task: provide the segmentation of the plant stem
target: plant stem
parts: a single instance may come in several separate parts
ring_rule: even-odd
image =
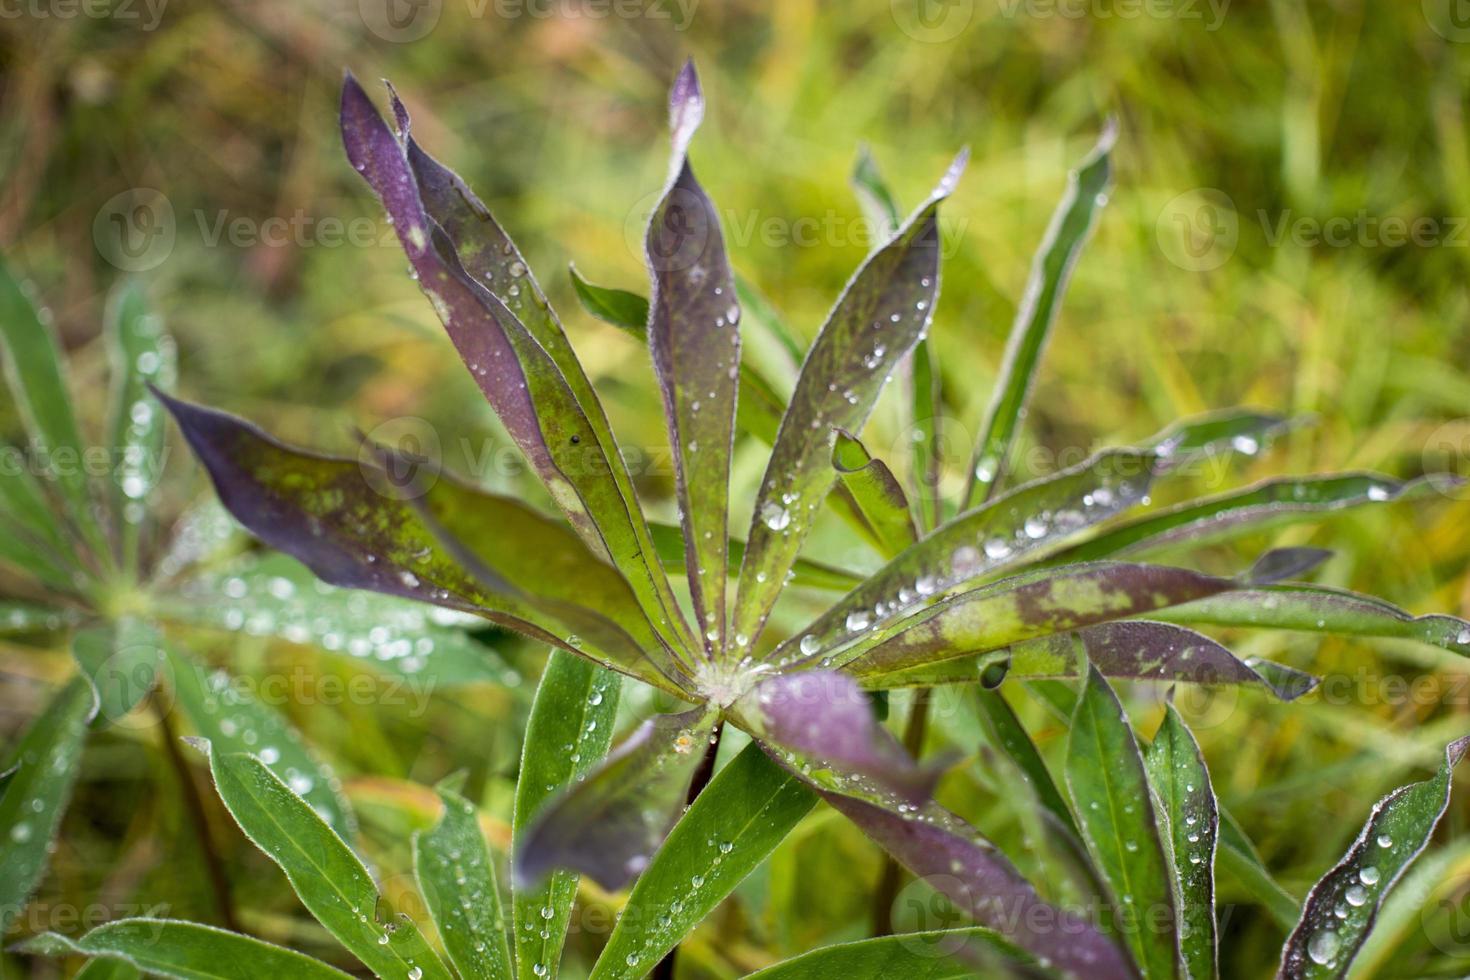
[[[692,805],[708,784],[713,775],[723,731],[723,721],[715,727],[706,752],[692,779],[687,800],[687,805]],[[673,980],[678,949],[676,945],[649,974],[650,980]]]
[[[239,931],[234,912],[229,883],[209,830],[206,811],[191,770],[178,748],[178,741],[169,718],[169,712],[154,695],[153,706],[160,722],[165,751],[179,781],[181,793],[203,857],[204,865],[222,925],[232,931]]]
[[[883,866],[874,894],[872,914],[872,933],[875,938],[893,934],[892,908],[903,882],[904,872],[900,865],[890,856],[885,856]],[[905,730],[904,744],[911,757],[917,759],[921,753],[926,736],[930,707],[930,688],[916,688],[913,693],[910,711]]]

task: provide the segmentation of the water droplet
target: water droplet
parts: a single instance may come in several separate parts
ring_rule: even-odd
[[[814,654],[821,648],[821,641],[815,634],[808,634],[800,640],[799,647],[802,654],[809,656]]]
[[[1387,834],[1378,835],[1377,842],[1378,846],[1386,849],[1393,846],[1393,839]]]
[[[1352,885],[1346,891],[1344,897],[1349,904],[1355,907],[1360,907],[1366,903],[1368,895],[1366,890],[1360,885]]]
[[[1370,500],[1380,502],[1386,501],[1390,499],[1390,492],[1388,488],[1378,484],[1368,486],[1367,495]]]
[[[782,531],[790,525],[790,514],[788,510],[774,501],[768,501],[761,506],[761,518],[768,528],[774,531]]]
[[[1359,871],[1359,878],[1362,883],[1370,886],[1376,884],[1380,879],[1380,872],[1375,866],[1366,866]]]
[[[1308,953],[1313,962],[1325,966],[1330,966],[1334,961],[1340,948],[1340,939],[1337,933],[1331,930],[1326,930],[1313,936],[1308,945]]]
[[[867,612],[863,610],[857,610],[850,613],[846,619],[846,627],[848,631],[853,633],[860,632],[867,629],[871,621]]]

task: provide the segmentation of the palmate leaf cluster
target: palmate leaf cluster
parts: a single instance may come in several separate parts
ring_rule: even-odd
[[[548,492],[558,514],[479,489],[388,447],[369,447],[377,465],[294,450],[235,417],[169,398],[167,402],[229,511],[263,541],[301,560],[326,582],[470,612],[555,646],[526,737],[512,846],[515,887],[508,932],[468,803],[444,790],[445,822],[420,844],[419,878],[447,960],[408,922],[391,929],[374,917],[378,896],[365,869],[251,756],[210,752],[218,789],[243,829],[282,866],[313,915],[379,976],[545,976],[554,972],[579,873],[631,894],[593,976],[643,976],[822,800],[976,921],[954,956],[956,976],[976,968],[1091,977],[1216,975],[1215,861],[1259,882],[1278,916],[1298,920],[1282,952],[1282,976],[1342,976],[1366,936],[1384,896],[1439,823],[1464,741],[1448,746],[1440,772],[1381,801],[1354,847],[1298,906],[1281,893],[1216,799],[1192,733],[1173,709],[1148,743],[1133,731],[1109,679],[1240,685],[1288,701],[1312,689],[1315,678],[1271,661],[1244,659],[1190,626],[1261,627],[1410,639],[1470,654],[1470,624],[1448,616],[1415,617],[1371,597],[1296,583],[1327,556],[1307,548],[1271,551],[1233,577],[1148,561],[1149,556],[1411,496],[1428,486],[1365,473],[1285,478],[1164,509],[1150,507],[1153,488],[1222,451],[1254,453],[1288,426],[1272,414],[1238,409],[1179,423],[1138,446],[1108,450],[1033,482],[1009,487],[1013,447],[1052,322],[1111,180],[1112,129],[1075,172],[1035,260],[1002,372],[957,502],[939,493],[942,397],[927,334],[941,287],[939,211],[965,167],[963,153],[907,219],[867,158],[855,176],[861,199],[887,235],[854,274],[806,353],[789,394],[741,357],[746,330],[791,336],[729,263],[715,205],[695,178],[687,153],[705,109],[692,66],[672,88],[670,176],[648,225],[649,297],[574,280],[588,310],[646,339],[666,414],[680,526],[650,524],[593,386],[519,250],[473,193],[422,149],[395,94],[391,127],[349,76],[340,117],[348,157],[382,201],[419,282],[472,375]],[[870,692],[969,684],[997,745],[1022,773],[1056,845],[1074,856],[1100,906],[1088,915],[1049,900],[980,832],[933,800],[941,766],[912,758],[877,717]],[[996,686],[1028,683],[1070,726],[1062,772],[1052,772]],[[859,579],[802,555],[815,519],[832,511],[885,562]],[[913,458],[882,460],[860,438],[886,383],[902,379],[912,414]],[[688,707],[649,719],[610,752],[608,706],[621,675],[646,683]],[[731,525],[731,459],[738,439],[764,441],[771,451],[743,537]],[[826,950],[772,969],[772,976],[829,976],[837,964],[904,955],[901,938],[879,948]],[[789,634],[772,626],[777,602],[804,585],[842,593],[811,624]],[[707,744],[727,724],[753,739],[684,810]],[[473,886],[446,887],[433,843],[452,838],[473,847]],[[298,829],[279,838],[256,831],[275,812]],[[209,942],[244,957],[251,940],[212,934]]]

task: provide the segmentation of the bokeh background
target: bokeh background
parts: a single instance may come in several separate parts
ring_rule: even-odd
[[[664,430],[644,348],[576,309],[565,270],[572,261],[593,281],[646,290],[637,243],[666,162],[665,88],[685,57],[697,59],[711,107],[692,160],[720,208],[735,262],[807,340],[873,241],[847,183],[859,144],[866,142],[906,205],[917,203],[962,144],[974,159],[945,216],[945,283],[932,337],[945,382],[952,486],[957,486],[1035,249],[1072,166],[1111,116],[1120,126],[1116,188],[1077,274],[1038,381],[1025,435],[1034,471],[1056,454],[1142,439],[1180,416],[1243,403],[1312,419],[1274,451],[1239,463],[1233,481],[1289,472],[1369,468],[1397,476],[1470,467],[1470,127],[1470,19],[1461,0],[961,0],[219,0],[20,0],[0,6],[0,249],[49,302],[68,350],[83,412],[103,412],[104,356],[97,338],[108,291],[127,275],[139,279],[179,342],[182,393],[249,416],[297,443],[351,450],[354,427],[425,426],[441,438],[447,464],[507,489],[521,486],[494,421],[418,292],[376,204],[342,155],[334,118],[342,71],[392,80],[411,109],[419,141],[463,174],[516,237],[560,310],[626,444],[656,455]],[[1376,796],[1433,764],[1443,742],[1470,729],[1470,664],[1414,647],[1287,636],[1240,636],[1235,648],[1331,676],[1336,686],[1289,707],[1251,696],[1186,699],[1222,793],[1285,886],[1299,895],[1341,853]],[[371,850],[390,881],[407,869],[406,834],[432,813],[420,785],[469,767],[488,811],[507,817],[524,703],[502,691],[469,691],[401,704],[284,707],[346,779]],[[177,805],[149,788],[168,777],[154,729],[97,738],[42,897],[44,928],[69,908],[109,916],[153,905],[208,921],[211,909]],[[683,976],[728,978],[821,943],[864,936],[879,856],[853,831],[817,814],[688,945]],[[1454,493],[1348,515],[1271,539],[1336,549],[1320,580],[1379,594],[1414,610],[1470,614],[1470,494]],[[1361,961],[1360,975],[1461,975],[1470,951],[1468,807],[1457,800],[1440,851],[1399,898]],[[216,812],[235,875],[243,925],[265,937],[332,956],[277,874]],[[972,756],[944,791],[986,831],[1025,850],[1004,786],[963,706],[954,705],[931,736]],[[1281,930],[1244,903],[1226,912],[1228,975],[1257,975],[1273,961]],[[244,637],[211,655],[245,673],[284,661],[329,670],[306,654]],[[38,708],[26,686],[7,683],[0,716],[7,738]],[[741,447],[736,496],[748,510],[765,454],[758,444]],[[818,556],[851,567],[874,560],[838,532],[817,538]],[[655,460],[641,480],[651,510],[671,514],[672,478]],[[577,977],[603,938],[584,915],[564,969]],[[880,411],[868,444],[894,456],[905,435]],[[3,648],[5,677],[36,675],[38,651]],[[928,905],[919,884],[900,896],[899,925],[919,925]],[[1062,729],[1031,712],[1036,737],[1054,750]],[[1151,731],[1158,692],[1139,691],[1134,704]],[[53,967],[4,958],[6,977]],[[19,429],[9,401],[0,404],[0,432]],[[1222,569],[1265,541],[1215,555]]]

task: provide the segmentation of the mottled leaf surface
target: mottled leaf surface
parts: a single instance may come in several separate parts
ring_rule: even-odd
[[[1069,177],[1068,187],[1035,258],[1015,319],[998,381],[981,430],[962,510],[987,499],[1001,480],[1040,360],[1073,270],[1111,184],[1111,153],[1117,133],[1110,121],[1091,155]]]
[[[382,922],[378,916],[385,901],[363,863],[320,816],[254,755],[214,751],[206,740],[197,743],[207,753],[216,788],[227,809],[252,842],[281,867],[305,907],[329,932],[372,971],[383,977],[414,977],[418,980],[450,980],[451,974],[409,917],[400,914]]]
[[[1114,898],[1114,931],[1127,943],[1147,978],[1180,977],[1180,954],[1177,933],[1179,918],[1167,854],[1149,788],[1144,761],[1120,703],[1102,676],[1091,668],[1077,706],[1068,741],[1065,772],[1083,838]]]
[[[438,792],[444,810],[438,823],[430,830],[413,835],[414,870],[418,885],[450,961],[462,980],[516,980],[493,862],[474,806],[459,795],[441,786]]]
[[[906,492],[885,462],[871,456],[861,442],[847,433],[838,432],[833,450],[833,467],[888,557],[896,555],[915,543],[918,536]]]
[[[810,529],[813,516],[836,478],[830,460],[834,428],[860,435],[887,378],[928,329],[939,288],[940,235],[937,216],[939,203],[952,191],[967,159],[962,153],[931,196],[887,246],[870,256],[852,279],[808,352],[759,489],[733,616],[735,633],[757,636],[784,585],[784,579]]]
[[[642,976],[725,899],[756,868],[816,804],[816,796],[797,778],[773,763],[756,744],[751,744],[719,771],[679,821],[631,890],[626,906],[593,971],[592,980],[632,980]]]
[[[1321,978],[1345,976],[1375,920],[1382,902],[1409,866],[1425,848],[1449,804],[1454,769],[1470,747],[1470,737],[1448,745],[1440,770],[1430,779],[1400,788],[1377,802],[1358,837],[1338,864],[1314,885],[1303,906],[1301,919],[1285,944],[1278,978]]]
[[[621,689],[620,677],[563,651],[553,651],[540,681],[525,732],[513,819],[513,853],[520,853],[546,803],[568,787],[576,784],[601,762],[610,747]],[[517,977],[554,977],[559,969],[560,955],[580,877],[572,871],[556,870],[534,887],[519,881],[513,891],[513,939]]]
[[[1171,703],[1160,727],[1145,754],[1149,780],[1166,823],[1169,848],[1178,895],[1180,916],[1180,945],[1190,980],[1210,980],[1218,975],[1214,871],[1219,822],[1218,808],[1207,767],[1194,737]]]
[[[88,724],[96,709],[96,692],[84,678],[76,677],[63,688],[6,753],[0,771],[13,770],[0,797],[0,868],[0,932],[8,928],[24,909],[45,868],[50,843],[55,836],[77,775],[79,759]]]

